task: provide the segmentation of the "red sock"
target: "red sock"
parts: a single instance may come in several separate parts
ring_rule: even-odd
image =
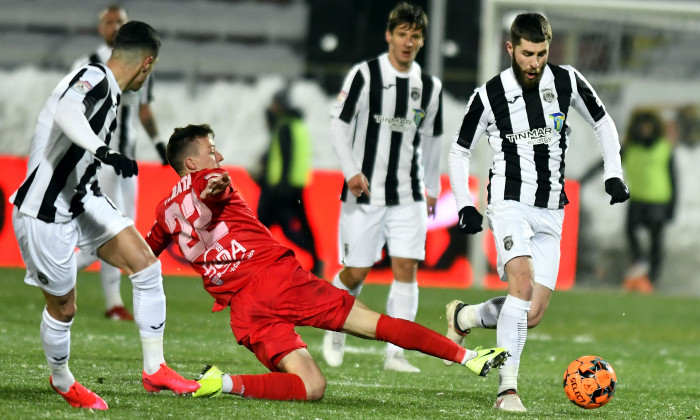
[[[231,393],[243,396],[247,398],[277,400],[298,400],[305,401],[307,398],[305,385],[300,377],[296,374],[276,372],[256,375],[230,375],[234,385]]]
[[[457,363],[461,363],[465,357],[466,349],[444,336],[419,324],[409,321],[392,317],[382,314],[376,326],[375,338],[380,341],[389,342],[408,350],[416,350],[429,355],[443,359],[450,360]]]

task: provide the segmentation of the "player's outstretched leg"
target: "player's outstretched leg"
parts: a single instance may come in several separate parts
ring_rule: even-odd
[[[78,408],[86,408],[100,410],[107,410],[108,407],[105,401],[98,395],[85,387],[77,381],[73,383],[66,393],[62,392],[53,385],[53,378],[50,376],[49,380],[52,387],[59,394],[72,406]]]
[[[145,389],[151,393],[158,393],[162,390],[169,390],[178,395],[192,393],[196,391],[200,388],[200,384],[193,380],[186,379],[170,368],[164,363],[162,363],[158,371],[151,375],[147,374],[144,370],[142,373],[142,382]]]
[[[292,373],[276,372],[254,375],[229,375],[224,373],[216,366],[207,365],[199,375],[196,381],[202,386],[191,395],[196,398],[215,397],[222,394],[233,394],[248,398],[288,401],[302,401],[307,400],[306,386],[300,376]]]
[[[464,339],[464,337],[470,333],[470,329],[462,330],[459,326],[457,316],[459,312],[466,304],[458,300],[454,300],[446,305],[446,318],[448,326],[447,328],[446,337],[455,342],[456,344],[461,345]],[[443,359],[443,363],[447,366],[451,366],[455,362]]]

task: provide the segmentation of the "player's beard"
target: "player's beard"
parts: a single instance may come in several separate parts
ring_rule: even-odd
[[[537,88],[542,77],[542,73],[541,71],[536,74],[534,79],[527,79],[527,71],[520,68],[515,59],[513,53],[512,55],[511,66],[517,81],[521,86],[523,90],[531,90]]]

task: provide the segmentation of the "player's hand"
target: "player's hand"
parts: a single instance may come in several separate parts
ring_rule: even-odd
[[[100,146],[95,153],[95,157],[102,162],[113,167],[117,175],[121,175],[122,177],[127,178],[138,174],[138,167],[136,161],[131,159],[116,151],[112,150],[106,146]]]
[[[203,199],[211,198],[222,193],[227,189],[231,182],[231,178],[227,172],[223,172],[220,176],[213,176],[208,179],[207,186],[200,194],[200,198]]]
[[[611,197],[610,204],[621,203],[629,199],[630,195],[629,188],[622,179],[616,177],[614,178],[610,178],[605,181],[605,192]]]
[[[427,206],[427,213],[429,217],[433,217],[434,219],[436,212],[436,208],[437,198],[433,197],[432,197],[428,195],[426,198]]]
[[[369,182],[366,177],[362,173],[358,173],[348,180],[348,188],[351,194],[359,198],[360,196],[364,195],[369,198],[370,197]]]
[[[482,226],[483,216],[478,212],[474,206],[465,206],[459,211],[459,215],[458,226],[461,231],[468,234],[474,234],[478,232],[482,231]]]
[[[169,164],[166,154],[166,146],[164,142],[160,141],[158,141],[155,145],[155,147],[158,153],[161,160],[162,165],[164,165],[164,166]]]

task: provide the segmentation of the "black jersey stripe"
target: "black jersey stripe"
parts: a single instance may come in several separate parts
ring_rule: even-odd
[[[361,90],[365,83],[363,74],[359,69],[356,73],[344,103],[343,108],[339,116],[339,119],[349,124],[354,116],[357,103]]]
[[[398,131],[392,131],[390,137],[389,154],[385,184],[385,205],[395,205],[399,204],[399,198],[398,190],[399,184],[398,175],[400,152],[404,134]],[[395,118],[405,119],[408,107],[408,96],[409,86],[408,79],[396,77],[396,92],[394,114]]]
[[[548,144],[533,144],[534,160],[537,177],[537,187],[535,193],[535,200],[534,205],[538,207],[547,207],[551,190],[549,161],[550,157]],[[531,89],[527,90],[523,90],[523,97],[526,107],[526,112],[530,130],[537,128],[542,128],[546,127],[546,123],[540,94],[538,89]]]
[[[15,198],[14,202],[15,206],[19,209],[21,208],[25,198],[34,180],[39,168],[38,167],[33,170],[31,174],[27,178],[18,189]]]
[[[474,139],[475,133],[479,123],[479,120],[484,111],[484,106],[481,97],[482,96],[475,92],[472,102],[463,119],[457,141],[458,144],[468,149],[470,148]]]
[[[367,62],[369,69],[370,78],[369,85],[369,107],[366,136],[365,137],[365,145],[362,166],[362,172],[371,184],[376,157],[379,138],[380,124],[375,118],[375,115],[381,115],[382,109],[383,84],[379,60],[375,58]],[[366,204],[369,203],[369,197],[365,194],[357,198],[358,203]]]
[[[85,211],[85,209],[82,200],[87,194],[87,186],[91,178],[96,174],[97,170],[101,165],[96,159],[94,162],[87,167],[76,188],[76,194],[72,197],[69,209],[73,219]],[[98,186],[98,182],[94,182],[92,188],[94,195],[102,196]]]
[[[84,149],[74,144],[72,144],[57,164],[55,169],[50,179],[41,203],[37,218],[43,221],[50,223],[55,221],[56,208],[55,203],[58,196],[67,183],[68,178],[75,168],[77,164],[86,152]]]
[[[597,122],[605,116],[605,111],[604,109],[597,99],[595,95],[585,82],[578,76],[579,75],[575,73],[576,84],[578,92],[582,99],[589,113],[593,120]]]
[[[131,116],[132,107],[124,105],[118,110],[122,113],[118,118],[120,122],[119,125],[120,129],[119,134],[118,145],[118,149],[121,154],[128,156],[136,156],[132,154],[127,149],[128,143],[128,133],[129,127],[128,123]]]
[[[572,93],[571,80],[568,72],[558,66],[550,65],[549,66],[553,73],[555,86],[557,93],[557,98],[560,111],[564,112],[569,109],[571,100]],[[560,131],[560,139],[559,143],[562,153],[562,157],[559,170],[560,176],[559,181],[562,186],[562,190],[559,199],[559,209],[563,208],[569,201],[566,195],[565,188],[565,159],[568,142],[567,134],[568,128],[567,121],[568,115],[565,114],[565,119]]]
[[[438,108],[435,119],[434,123],[434,127],[433,136],[439,136],[443,134],[442,108],[442,88],[438,95]]]
[[[507,134],[513,134],[512,122],[503,84],[500,76],[494,78],[486,84],[487,96],[492,109],[498,130],[500,134],[505,163],[505,179],[504,198],[513,200],[520,201],[522,182],[520,160],[516,143],[512,142],[507,139]]]

